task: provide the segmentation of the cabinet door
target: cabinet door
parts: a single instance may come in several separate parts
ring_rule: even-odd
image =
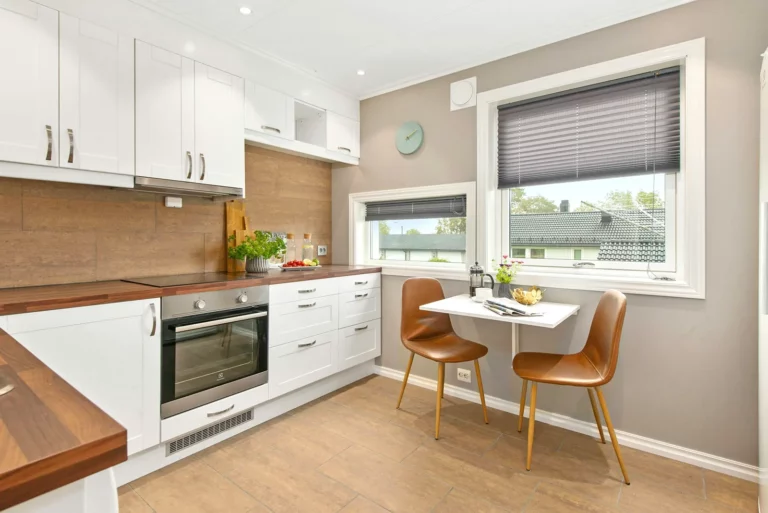
[[[324,378],[337,371],[337,343],[338,331],[332,331],[272,348],[269,353],[269,398],[271,399]]]
[[[342,328],[373,320],[381,317],[380,289],[376,288],[351,292],[345,292],[338,295],[339,308],[338,321],[339,328]]]
[[[243,79],[205,65],[195,62],[195,144],[198,170],[197,181],[203,183],[231,187],[243,187],[245,175],[244,165],[244,118]]]
[[[65,167],[130,175],[134,175],[134,82],[133,78],[134,58],[133,39],[64,14],[60,14],[60,123],[59,144],[60,150],[59,166]]]
[[[359,144],[359,122],[328,111],[327,114],[327,147],[329,150],[343,153],[356,157],[360,157]]]
[[[339,370],[343,370],[373,359],[381,355],[381,335],[380,331],[381,319],[374,320],[347,327],[339,330],[338,354]]]
[[[194,130],[195,104],[194,61],[139,41],[136,41],[136,175],[161,179],[195,181],[195,141]]]
[[[160,360],[161,342],[160,337],[159,300],[156,299],[15,315],[7,317],[8,332],[20,343],[76,389],[127,429],[129,455],[154,446],[160,443]]]
[[[2,79],[0,79],[0,160],[51,166],[56,166],[58,162],[57,148],[58,126],[58,75],[59,71],[58,48],[58,12],[27,0],[0,0],[0,67]]]
[[[270,306],[269,325],[269,348],[300,339],[317,335],[338,329],[338,297],[333,295]]]
[[[245,84],[246,90],[246,111],[245,128],[292,140],[295,136],[294,123],[294,100],[283,94],[261,86],[247,80]]]

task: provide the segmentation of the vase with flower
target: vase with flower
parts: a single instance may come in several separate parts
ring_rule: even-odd
[[[499,284],[498,297],[505,298],[511,298],[511,284],[523,263],[524,262],[510,259],[508,255],[503,255],[501,260],[498,264],[495,260],[491,261],[496,272],[496,280]]]

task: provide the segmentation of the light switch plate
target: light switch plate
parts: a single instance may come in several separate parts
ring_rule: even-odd
[[[317,250],[318,257],[319,256],[326,256],[327,254],[327,246],[325,245],[318,245]]]

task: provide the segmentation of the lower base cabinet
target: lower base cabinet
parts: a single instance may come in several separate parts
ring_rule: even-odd
[[[352,367],[381,355],[381,319],[376,319],[371,321],[366,322],[344,328],[339,331],[338,355],[339,371]]]
[[[291,342],[270,348],[269,359],[269,395],[270,399],[302,387],[331,375],[337,371],[336,358],[338,338],[338,332],[334,330],[326,333]]]

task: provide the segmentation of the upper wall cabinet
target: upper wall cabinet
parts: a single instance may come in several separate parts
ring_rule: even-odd
[[[0,68],[3,74],[0,83],[0,160],[49,166],[56,166],[58,162],[57,146],[59,121],[58,114],[58,14],[55,10],[24,0],[0,0],[0,57]]]
[[[294,139],[295,134],[294,125],[294,100],[286,95],[246,80],[245,85],[245,106],[246,112],[245,125],[246,129],[270,134],[287,139]]]
[[[327,148],[332,151],[338,151],[356,157],[360,157],[359,142],[359,122],[339,115],[332,112],[327,112]]]
[[[129,175],[134,175],[134,56],[133,39],[64,14],[60,14],[60,101],[59,166],[64,167]]]
[[[140,41],[136,42],[136,175],[146,177],[242,188],[244,183],[244,152],[242,147],[244,127],[243,98],[243,79]]]

